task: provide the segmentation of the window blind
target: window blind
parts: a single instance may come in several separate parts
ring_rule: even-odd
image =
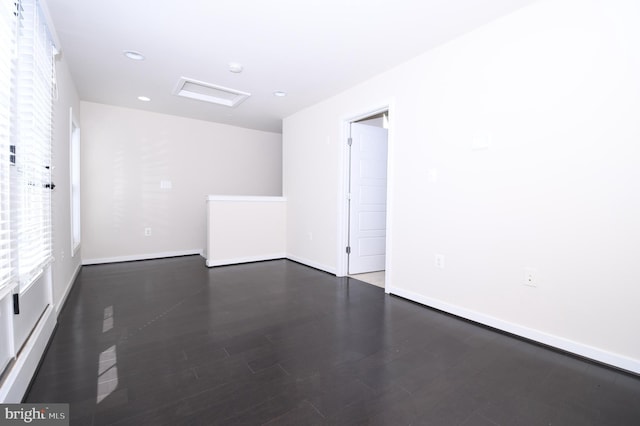
[[[13,276],[12,269],[11,241],[10,188],[11,151],[10,153],[12,128],[11,107],[13,103],[13,89],[14,63],[16,55],[16,22],[17,4],[13,1],[0,1],[0,8],[0,292],[10,285]]]
[[[43,14],[36,0],[19,0],[19,17],[16,73],[15,120],[16,128],[14,140],[16,148],[15,165],[11,171],[11,212],[15,230],[12,234],[17,250],[17,268],[21,287],[31,282],[51,259],[51,150],[53,67],[53,46]]]

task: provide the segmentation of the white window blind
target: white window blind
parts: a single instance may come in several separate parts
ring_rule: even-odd
[[[11,240],[10,184],[11,155],[10,151],[12,128],[12,120],[11,107],[13,103],[13,88],[14,63],[16,55],[16,22],[17,4],[13,1],[0,1],[0,292],[10,285],[13,276],[12,269]]]
[[[11,198],[14,246],[17,247],[17,259],[18,273],[21,287],[31,282],[51,259],[51,150],[53,67],[53,45],[37,0],[19,0],[18,53],[16,68],[15,97],[15,110],[14,121],[16,130],[14,138],[16,163],[11,172]]]
[[[53,73],[53,45],[38,0],[0,0],[0,293],[19,281],[22,287],[30,283],[51,259],[51,148]]]

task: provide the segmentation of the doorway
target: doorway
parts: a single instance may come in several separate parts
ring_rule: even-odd
[[[388,152],[388,108],[376,113],[348,122],[348,136],[347,217],[347,275],[384,288],[386,262],[387,232],[387,174]]]

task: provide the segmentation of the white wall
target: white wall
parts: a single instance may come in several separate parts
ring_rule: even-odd
[[[281,135],[191,119],[87,102],[82,101],[82,170],[81,175],[83,262],[90,263],[155,257],[167,255],[203,252],[206,244],[206,198],[211,194],[234,195],[281,195],[282,181],[281,167],[282,157]],[[161,189],[161,181],[170,181],[172,189]],[[144,236],[144,230],[151,227],[151,236]]]
[[[640,297],[636,268],[640,244],[640,33],[640,3],[633,0],[596,1],[542,0],[459,38],[326,101],[295,114],[283,122],[284,194],[287,198],[287,248],[289,255],[331,271],[337,269],[339,191],[342,155],[342,123],[347,118],[390,103],[390,252],[387,290],[516,333],[640,373],[640,339],[636,338],[640,315],[636,305]],[[524,267],[536,267],[538,287],[524,286]],[[445,269],[434,268],[434,253],[445,254]],[[489,142],[489,149],[473,150],[474,145]],[[428,181],[429,171],[436,169],[437,182]]]
[[[70,109],[72,109],[77,122],[80,123],[80,101],[67,65],[63,58],[57,58],[56,67],[58,98],[54,103],[53,138],[52,146],[53,150],[53,164],[52,177],[56,187],[52,195],[53,252],[55,260],[52,266],[53,298],[55,308],[58,312],[71,287],[81,265],[81,247],[73,257],[71,250],[70,157]]]
[[[207,244],[206,263],[208,267],[285,258],[286,254],[286,198],[280,197],[210,196],[207,202]]]

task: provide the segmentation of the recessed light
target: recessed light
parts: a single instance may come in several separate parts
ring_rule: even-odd
[[[273,95],[277,97],[284,97],[288,94],[286,92],[282,91],[277,91],[273,92]]]
[[[126,57],[132,60],[139,61],[141,61],[145,59],[144,55],[141,54],[141,53],[134,51],[125,50],[123,53]]]
[[[230,72],[235,73],[240,73],[243,71],[243,67],[242,64],[235,62],[231,62],[228,64],[228,68]]]
[[[144,102],[148,102],[152,99],[146,96],[138,96],[138,98],[137,99]]]

